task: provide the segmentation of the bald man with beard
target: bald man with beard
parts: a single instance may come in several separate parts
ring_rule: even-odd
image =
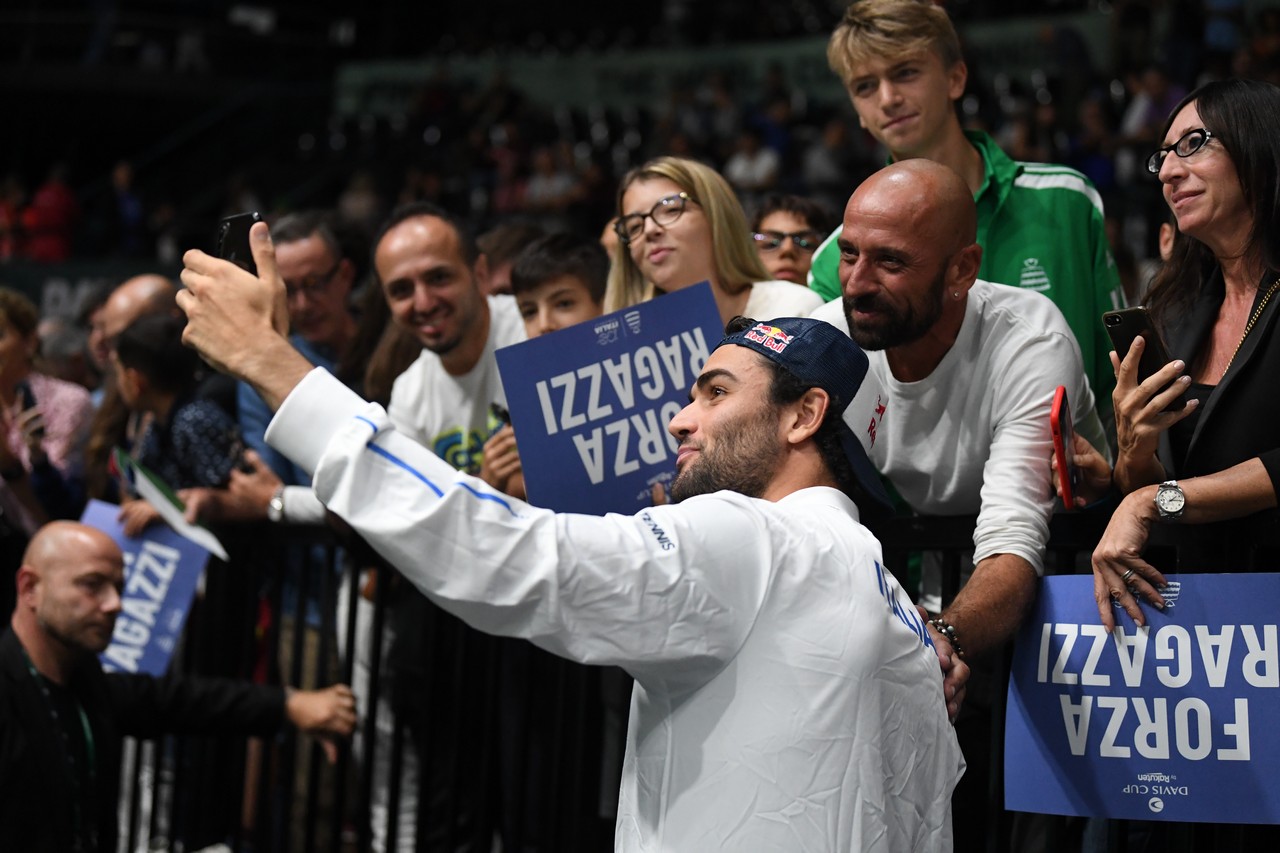
[[[977,280],[983,249],[976,243],[976,207],[966,184],[952,169],[927,159],[896,162],[866,179],[849,200],[838,239],[842,295],[813,314],[845,330],[866,352],[880,388],[879,415],[862,429],[861,439],[873,464],[917,514],[937,516],[977,515],[971,568],[953,601],[943,602],[939,561],[926,559],[919,602],[929,612],[935,644],[972,660],[999,648],[1012,637],[1034,599],[1042,573],[1052,511],[1050,410],[1057,385],[1066,386],[1077,432],[1104,448],[1103,433],[1076,340],[1060,310],[1041,293]],[[968,692],[970,712],[957,721],[957,732],[971,768],[956,791],[956,833],[958,849],[987,832],[967,822],[981,818],[986,793],[987,707],[999,682],[992,671],[978,663]]]
[[[960,638],[965,654],[976,657],[1009,639],[1035,596],[1053,503],[1049,462],[1052,449],[1049,413],[1056,386],[1066,385],[1078,432],[1105,444],[1078,346],[1057,306],[1038,293],[977,280],[983,250],[976,242],[976,208],[964,182],[953,170],[932,161],[915,158],[890,165],[866,180],[849,200],[839,240],[842,299],[830,302],[813,315],[845,329],[867,352],[884,394],[885,413],[862,437],[873,461],[915,511],[928,515],[978,515],[972,576],[954,601],[942,612],[936,574],[926,576],[922,601],[948,635]]]
[[[117,806],[122,736],[152,738],[164,733],[231,733],[269,735],[286,719],[303,731],[346,737],[355,725],[354,699],[345,684],[316,691],[296,691],[219,679],[104,673],[97,657],[109,644],[122,601],[124,574],[122,552],[105,533],[75,522],[52,522],[33,536],[17,575],[18,602],[9,629],[0,636],[0,817],[5,849],[53,851],[115,851],[117,834]]]

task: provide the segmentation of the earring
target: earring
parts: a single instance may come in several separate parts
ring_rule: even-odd
[[[953,298],[957,300],[961,299],[961,293],[957,290],[953,292]]]

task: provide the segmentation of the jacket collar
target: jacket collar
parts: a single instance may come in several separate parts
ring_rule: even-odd
[[[1183,318],[1168,331],[1166,343],[1172,358],[1183,358],[1190,366],[1196,354],[1207,343],[1225,295],[1225,287],[1221,271],[1217,269]],[[1192,454],[1207,422],[1211,417],[1219,401],[1255,356],[1276,320],[1280,296],[1273,296],[1253,328],[1243,340],[1228,369],[1211,392],[1198,416],[1187,450],[1188,456]],[[1172,460],[1172,450],[1167,429],[1160,436],[1160,456],[1167,469],[1176,470],[1184,460]],[[1275,273],[1268,271],[1260,283],[1249,313],[1250,319],[1269,287],[1275,279]],[[1172,468],[1166,463],[1175,462]]]

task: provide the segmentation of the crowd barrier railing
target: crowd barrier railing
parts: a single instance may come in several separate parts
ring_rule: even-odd
[[[173,737],[132,746],[123,769],[120,850],[199,849],[214,844],[256,851],[490,850],[498,837],[504,850],[595,851],[611,848],[631,683],[621,670],[580,665],[554,657],[524,641],[486,636],[426,601],[360,541],[324,528],[262,527],[229,533],[230,562],[209,565],[203,596],[195,603],[175,665],[190,673],[223,675],[302,687],[352,683],[360,704],[361,725],[334,765],[326,763],[319,742],[286,729],[268,743],[233,737]],[[913,591],[912,554],[935,551],[942,565],[944,602],[957,593],[971,546],[974,517],[899,517],[877,527],[887,565]],[[1002,808],[1003,727],[1008,649],[992,661],[997,681],[990,695],[989,784],[984,794],[987,851],[1010,851],[1016,817]],[[1089,572],[1087,559],[1106,525],[1106,514],[1061,512],[1053,517],[1046,561],[1050,573]],[[1111,826],[1111,851],[1124,851],[1124,826]],[[1271,560],[1275,547],[1258,551],[1261,560]]]

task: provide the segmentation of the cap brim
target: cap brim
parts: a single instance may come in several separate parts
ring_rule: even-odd
[[[895,505],[882,484],[882,478],[869,457],[881,419],[884,415],[888,402],[874,371],[869,367],[854,399],[845,409],[843,417],[848,430],[842,437],[846,444],[846,452],[859,483],[867,494],[885,510],[893,513]]]

